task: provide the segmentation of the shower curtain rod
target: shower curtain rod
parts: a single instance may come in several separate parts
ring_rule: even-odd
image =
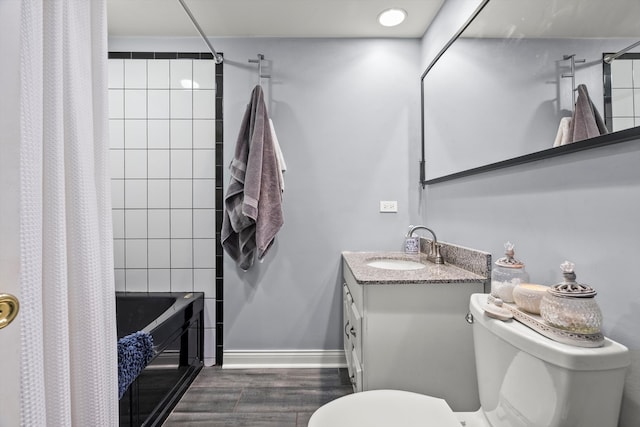
[[[184,0],[177,0],[181,5],[193,24],[203,40],[207,45],[209,49],[213,55],[215,63],[219,64],[223,62],[223,57],[215,51],[215,50],[208,39],[194,16],[191,11],[186,4]]]
[[[639,45],[640,45],[640,41],[637,42],[631,45],[626,48],[621,50],[616,53],[604,56],[604,62],[609,64],[619,57],[620,56]]]

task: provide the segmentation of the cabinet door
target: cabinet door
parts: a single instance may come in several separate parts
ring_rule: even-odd
[[[353,346],[351,338],[350,329],[351,328],[350,317],[351,306],[353,302],[351,295],[346,284],[343,284],[343,339],[344,343],[343,345],[348,371],[350,378],[353,378],[353,365],[352,356]]]
[[[355,301],[350,304],[349,318],[350,326],[349,331],[350,339],[355,350],[358,360],[363,361],[362,352],[362,318],[360,313],[357,308]]]
[[[353,365],[353,375],[350,375],[351,380],[353,387],[354,392],[359,392],[363,391],[363,372],[361,364],[355,349],[354,349],[351,356],[352,361]]]

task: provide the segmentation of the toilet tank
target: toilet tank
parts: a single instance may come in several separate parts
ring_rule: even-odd
[[[486,294],[473,294],[470,301],[470,311],[474,318],[473,329],[474,344],[481,409],[492,427],[617,427],[626,369],[630,363],[629,351],[625,346],[605,338],[604,346],[599,348],[585,348],[559,343],[545,337],[515,320],[504,322],[485,316],[482,306],[488,303]]]

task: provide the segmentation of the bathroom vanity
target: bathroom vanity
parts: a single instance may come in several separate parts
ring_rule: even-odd
[[[454,411],[473,411],[479,407],[473,348],[472,328],[466,319],[471,294],[485,292],[489,276],[490,254],[445,244],[442,249],[448,262],[444,265],[437,265],[427,261],[425,255],[408,255],[401,253],[343,252],[343,332],[345,356],[354,391],[381,389],[397,389],[418,392],[445,399]]]

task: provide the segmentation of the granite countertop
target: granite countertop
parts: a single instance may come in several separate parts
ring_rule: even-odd
[[[487,277],[468,271],[453,264],[447,263],[440,265],[427,261],[425,254],[406,254],[402,252],[352,252],[344,251],[342,256],[358,284],[398,284],[421,283],[483,283],[487,282]],[[427,267],[416,270],[392,270],[368,266],[367,262],[377,259],[394,259],[409,260],[423,263]]]

